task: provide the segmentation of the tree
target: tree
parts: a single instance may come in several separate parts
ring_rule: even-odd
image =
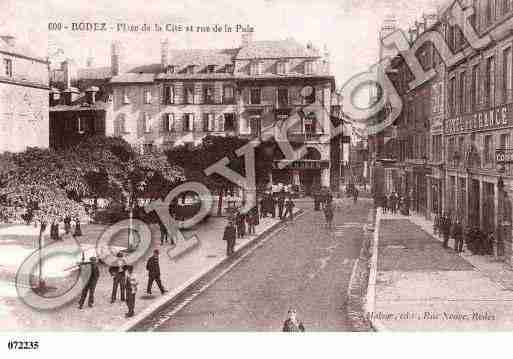
[[[218,203],[218,214],[221,214],[223,203],[223,198],[226,192],[236,186],[230,180],[218,174],[213,174],[209,176],[205,175],[204,170],[223,158],[227,156],[230,160],[228,167],[245,177],[245,158],[237,156],[235,151],[248,143],[248,140],[233,136],[222,137],[220,136],[206,136],[203,140],[201,144],[193,147],[185,146],[178,146],[166,152],[169,163],[182,167],[186,176],[187,180],[203,183],[208,188],[213,191],[218,193],[219,198]],[[256,179],[257,185],[267,181],[269,172],[272,168],[272,158],[267,155],[262,146],[258,146],[255,151],[255,161]]]

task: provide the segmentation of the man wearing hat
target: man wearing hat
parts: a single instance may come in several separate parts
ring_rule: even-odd
[[[283,327],[283,332],[304,332],[305,330],[303,323],[297,320],[296,314],[297,314],[295,309],[291,308],[288,312],[288,317],[285,321]]]
[[[128,313],[124,316],[131,317],[134,315],[135,301],[138,284],[137,278],[133,272],[133,266],[129,265],[126,268],[126,302],[128,309]]]
[[[153,282],[156,282],[162,294],[168,292],[164,288],[161,281],[160,275],[159,254],[159,250],[155,249],[152,256],[148,259],[146,266],[148,273],[148,277],[147,294],[151,295],[151,293]]]
[[[234,248],[236,241],[236,229],[233,223],[234,222],[230,220],[225,228],[225,230],[223,236],[223,240],[226,241],[227,245],[227,256],[231,256],[234,252]]]
[[[100,275],[98,266],[97,261],[95,257],[91,257],[89,262],[81,263],[81,265],[91,265],[91,273],[89,278],[84,288],[83,288],[81,296],[79,302],[79,309],[82,309],[86,298],[88,295],[88,307],[92,307],[94,303],[94,294],[97,283]]]
[[[123,253],[118,252],[116,258],[115,264],[109,268],[109,272],[113,279],[113,284],[111,298],[111,303],[115,302],[117,295],[118,285],[120,289],[120,295],[121,301],[125,301],[125,274],[124,269],[125,271],[126,262],[123,257]]]

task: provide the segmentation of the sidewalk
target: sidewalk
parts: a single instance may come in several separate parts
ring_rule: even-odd
[[[137,263],[134,270],[139,282],[135,311],[137,315],[129,320],[124,316],[127,311],[126,304],[118,299],[114,304],[110,303],[112,280],[105,265],[100,266],[100,278],[95,294],[95,303],[93,309],[85,306],[83,310],[78,309],[78,299],[68,306],[50,312],[38,311],[28,307],[17,298],[13,269],[17,268],[26,255],[32,252],[34,239],[29,236],[16,237],[12,233],[14,227],[9,227],[10,235],[0,234],[0,292],[0,330],[15,331],[90,331],[121,330],[135,320],[140,319],[141,314],[149,312],[158,305],[170,299],[192,282],[212,269],[226,258],[226,244],[221,238],[227,221],[223,218],[210,217],[207,222],[189,231],[184,231],[185,238],[196,234],[200,241],[186,249],[185,254],[175,257],[176,248],[169,252],[170,246],[160,246],[160,230],[155,224],[151,227],[153,248],[160,249],[161,278],[164,286],[169,292],[162,297],[157,288],[153,288],[153,296],[146,296],[147,274],[145,267],[147,257]],[[264,232],[278,225],[279,221],[271,218],[264,218],[256,229],[257,236],[248,236],[237,240],[236,251],[251,242]],[[83,247],[92,246],[99,234],[105,229],[101,226],[83,225],[84,236],[78,239]],[[126,242],[125,237],[121,240],[116,240],[116,246]],[[11,258],[8,265],[4,265],[6,258]],[[151,255],[152,249],[147,254]]]
[[[513,271],[504,264],[495,260],[490,256],[474,256],[467,252],[459,255],[452,249],[444,249],[439,239],[433,236],[431,222],[417,216],[383,215],[378,212],[379,229],[378,236],[377,273],[375,287],[375,303],[370,318],[375,329],[389,331],[429,331],[472,330],[495,331],[513,329]]]

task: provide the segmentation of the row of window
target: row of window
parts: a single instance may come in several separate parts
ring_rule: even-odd
[[[263,67],[264,62],[256,60],[250,63],[250,76],[256,76],[264,74]],[[276,74],[285,74],[289,73],[290,69],[289,62],[287,61],[278,61],[276,64]],[[315,61],[305,61],[303,67],[303,73],[306,75],[311,75],[315,73]]]
[[[496,65],[495,56],[487,57],[484,69],[484,72],[481,76],[481,68],[479,64],[475,64],[470,70],[468,74],[464,72],[454,76],[450,79],[448,87],[448,108],[450,115],[460,114],[475,111],[480,103],[487,107],[491,107],[499,103],[506,103],[512,100],[513,80],[513,59],[512,48],[510,47],[502,51],[502,76],[496,76]],[[500,89],[502,93],[502,97],[497,96],[497,89]]]
[[[184,93],[183,104],[216,104],[215,93],[215,86],[210,84],[203,84],[201,89],[202,93],[202,102],[196,95],[195,84],[184,84]],[[165,85],[163,92],[163,104],[177,104],[175,85]],[[222,104],[233,104],[235,101],[235,88],[229,85],[223,86],[222,99]],[[254,105],[258,105],[262,104],[262,88],[250,88],[249,93],[248,104]],[[288,88],[277,88],[277,104],[279,107],[288,106],[290,101]],[[316,92],[312,87],[310,93],[306,94],[303,100],[304,104],[311,104],[315,102],[316,98]],[[151,90],[146,88],[143,92],[143,102],[146,104],[151,104],[153,100]],[[128,93],[128,89],[123,89],[122,100],[122,104],[130,104],[130,99]]]
[[[3,58],[3,72],[2,74],[6,77],[12,78],[13,76],[13,64],[12,59]]]

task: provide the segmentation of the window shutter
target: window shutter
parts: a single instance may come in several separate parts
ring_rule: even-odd
[[[195,83],[194,86],[194,104],[202,104],[204,101],[203,91],[203,87],[202,83]]]
[[[167,132],[169,128],[169,114],[165,114],[164,112],[161,117],[161,132]]]
[[[246,87],[247,88],[243,88],[242,93],[242,97],[244,105],[245,104],[249,104],[250,93],[250,89]]]
[[[178,82],[174,84],[173,89],[174,94],[175,98],[175,103],[178,104],[182,104],[185,102],[184,97],[185,96],[183,82]]]
[[[225,130],[225,123],[224,116],[222,113],[219,117],[219,131],[224,132]]]
[[[218,81],[219,82],[215,82],[214,89],[214,102],[218,104],[222,103],[223,97],[223,83]]]
[[[189,117],[189,131],[193,132],[194,130],[194,114],[190,114]]]
[[[159,86],[161,102],[163,104],[165,104],[165,85],[163,84]]]
[[[195,131],[200,132],[204,131],[203,130],[202,117],[198,115],[199,116],[195,116],[194,120],[195,124],[194,125]]]
[[[214,131],[215,129],[215,117],[213,113],[209,113],[207,116],[208,122],[208,130],[210,131]]]

